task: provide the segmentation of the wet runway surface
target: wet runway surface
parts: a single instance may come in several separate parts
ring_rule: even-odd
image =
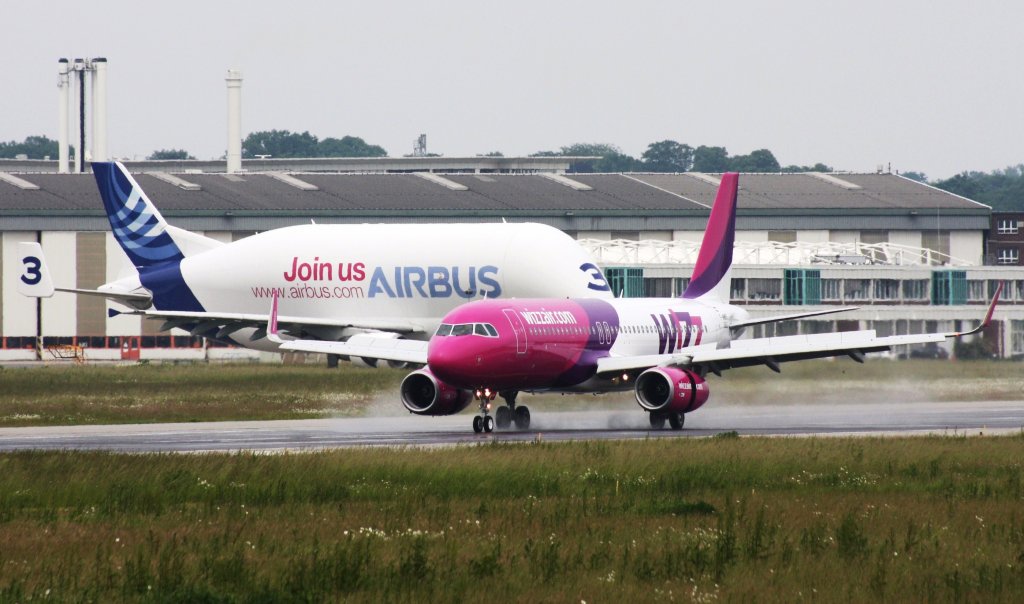
[[[688,416],[684,430],[650,430],[645,413],[635,409],[563,412],[534,410],[532,428],[526,432],[498,431],[491,434],[473,434],[470,414],[436,418],[411,416],[302,420],[13,428],[0,428],[0,451],[41,449],[52,450],[106,450],[134,452],[264,451],[309,450],[361,446],[429,446],[542,440],[551,441],[705,437],[734,430],[742,435],[809,436],[926,434],[988,434],[1020,432],[1024,426],[1024,401],[1000,401],[992,402],[919,402],[895,405],[881,402],[860,404],[822,405],[746,406],[710,405]]]

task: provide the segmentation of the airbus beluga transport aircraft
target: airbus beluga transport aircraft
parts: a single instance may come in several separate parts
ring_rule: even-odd
[[[687,413],[697,410],[709,399],[707,376],[737,367],[764,365],[777,372],[781,362],[846,355],[861,363],[866,353],[884,351],[893,346],[932,342],[977,333],[988,324],[1002,288],[998,289],[982,323],[972,331],[877,337],[874,330],[737,340],[747,326],[851,310],[842,308],[754,319],[742,308],[728,304],[738,182],[738,174],[723,175],[690,283],[681,298],[613,299],[573,298],[483,300],[466,303],[447,314],[430,342],[375,342],[354,338],[347,343],[293,341],[282,344],[282,348],[361,355],[427,365],[407,376],[401,386],[401,401],[410,412],[425,415],[446,415],[459,412],[475,400],[481,412],[472,421],[476,432],[508,427],[513,421],[520,430],[530,426],[529,408],[515,403],[518,391],[595,392],[633,390],[640,407],[649,414],[650,427],[681,429]],[[490,415],[492,402],[499,393],[505,401]],[[271,338],[279,339],[277,326],[270,322]]]
[[[599,269],[571,237],[550,226],[529,223],[453,224],[390,224],[300,225],[268,231],[227,244],[169,225],[123,164],[94,162],[92,166],[114,236],[134,268],[129,275],[93,290],[54,287],[38,243],[22,243],[19,292],[45,298],[57,291],[103,296],[126,307],[123,312],[163,320],[162,329],[180,328],[205,337],[262,350],[276,350],[278,345],[265,337],[269,300],[274,295],[287,303],[289,313],[278,320],[293,335],[308,339],[342,340],[357,334],[371,339],[428,338],[446,313],[467,300],[538,297],[613,297]]]

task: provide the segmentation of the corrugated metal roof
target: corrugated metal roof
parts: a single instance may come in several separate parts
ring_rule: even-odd
[[[200,190],[188,190],[144,173],[134,176],[161,211],[182,216],[214,212],[337,213],[340,217],[353,211],[365,215],[405,212],[435,215],[475,213],[485,215],[548,216],[554,214],[640,216],[705,216],[715,197],[716,186],[687,174],[574,174],[570,177],[591,190],[574,189],[537,175],[490,174],[483,178],[476,175],[446,174],[444,178],[467,188],[457,192],[409,174],[349,174],[303,173],[295,176],[317,188],[303,191],[266,174],[248,173],[239,178],[226,178],[221,174],[185,174],[185,179],[200,186]],[[841,178],[862,188],[852,189],[800,174],[743,174],[740,179],[739,216],[787,216],[820,215],[841,216],[851,211],[867,214],[900,215],[937,211],[968,215],[989,214],[989,207],[892,174],[841,174]],[[9,186],[0,187],[0,210],[9,215],[24,212],[99,212],[103,206],[91,174],[39,174],[30,176],[38,191]]]

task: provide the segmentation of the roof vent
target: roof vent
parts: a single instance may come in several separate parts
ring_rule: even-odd
[[[860,190],[862,187],[854,183],[842,179],[830,174],[815,172],[808,172],[803,175],[818,179],[847,190]]]
[[[303,191],[317,191],[320,189],[315,185],[301,180],[289,174],[282,172],[267,172],[266,174],[270,177]]]
[[[594,189],[590,186],[559,174],[551,173],[541,173],[537,175],[570,188],[577,191],[589,191]]]
[[[453,191],[466,191],[470,189],[466,186],[433,173],[427,172],[414,172],[413,174],[418,177],[442,186]]]
[[[8,173],[0,172],[0,180],[24,190],[39,190],[40,187],[32,183],[21,178]]]
[[[686,175],[712,185],[716,187],[720,186],[721,182],[721,177],[705,173],[693,172],[685,172]]]
[[[201,185],[194,183],[185,180],[172,174],[164,172],[149,172],[148,175],[152,177],[177,187],[187,191],[201,191]]]

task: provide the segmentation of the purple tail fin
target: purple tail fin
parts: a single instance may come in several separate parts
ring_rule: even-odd
[[[712,209],[693,273],[689,284],[682,297],[689,299],[698,298],[712,293],[727,302],[729,297],[729,271],[732,261],[734,243],[738,182],[738,173],[724,173],[722,177],[719,189]]]

